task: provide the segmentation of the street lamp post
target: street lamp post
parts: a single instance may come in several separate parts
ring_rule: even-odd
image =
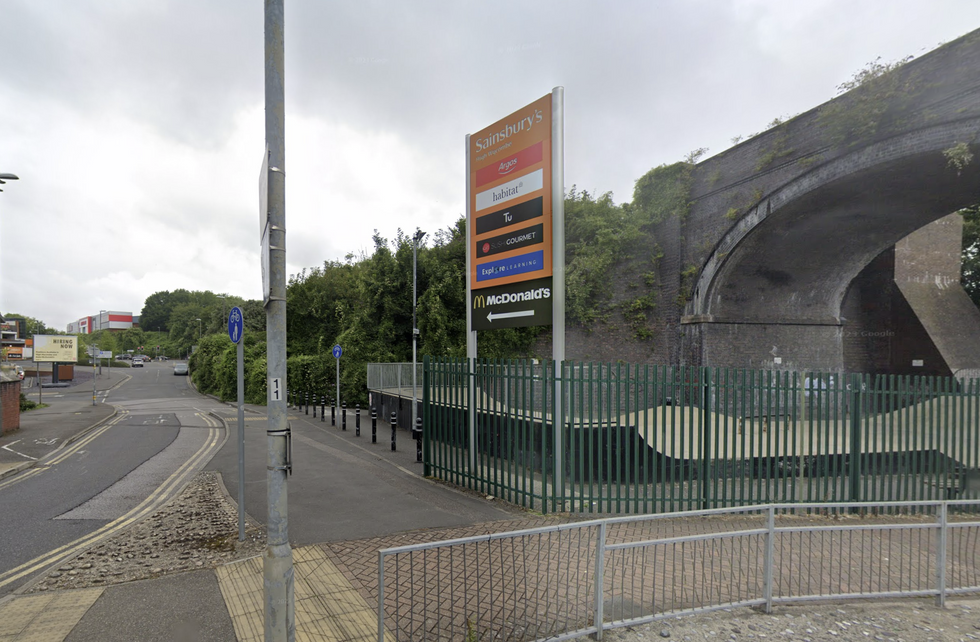
[[[412,383],[413,390],[412,407],[412,422],[409,430],[414,430],[417,424],[417,339],[419,332],[416,319],[417,281],[417,254],[418,246],[426,234],[418,228],[413,238],[413,323],[412,328],[413,358]]]
[[[108,324],[108,317],[107,310],[100,310],[99,323],[100,321],[100,332],[103,328],[102,323],[102,316],[105,312],[107,316],[106,319]],[[111,380],[111,357],[107,361],[107,378]],[[101,375],[101,355],[99,358],[99,372]]]
[[[201,321],[203,321],[199,318],[195,319],[199,324],[199,329],[198,346],[199,348],[200,341],[202,336]]]
[[[6,181],[11,180],[19,180],[19,177],[11,173],[0,173],[0,185],[5,184]],[[4,434],[3,433],[3,410],[2,401],[0,401],[0,435]],[[38,379],[39,390],[40,388],[40,379]],[[0,376],[0,381],[2,381],[2,376]],[[1,188],[0,192],[2,192]]]
[[[97,344],[92,344],[92,355],[93,377],[93,389],[92,404],[93,406],[97,405],[97,376],[96,361],[98,358],[99,348]]]

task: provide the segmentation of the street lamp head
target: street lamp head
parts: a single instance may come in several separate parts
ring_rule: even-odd
[[[425,236],[426,236],[426,232],[424,232],[421,230],[417,228],[417,230],[414,236],[414,240],[416,244],[420,243]]]
[[[19,177],[11,173],[0,173],[0,184],[4,184],[8,180],[19,180]],[[1,193],[4,190],[0,190]]]

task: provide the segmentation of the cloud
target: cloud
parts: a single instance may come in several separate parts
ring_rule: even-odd
[[[759,132],[773,119],[809,110],[834,95],[836,87],[870,60],[919,55],[980,25],[980,4],[972,0],[890,1],[886,12],[879,0],[684,0],[600,2],[544,0],[537,2],[457,3],[440,1],[329,3],[299,0],[285,4],[287,273],[372,250],[372,233],[393,239],[398,229],[435,231],[452,225],[465,209],[464,138],[561,85],[565,87],[565,186],[614,194],[616,202],[630,201],[634,181],[658,164],[674,162],[700,146],[721,153],[735,136]],[[258,177],[264,145],[263,3],[219,0],[136,3],[119,0],[5,0],[0,28],[0,58],[11,62],[0,75],[0,170],[22,176],[0,195],[0,310],[27,313],[57,327],[104,308],[139,312],[146,297],[159,290],[204,289],[260,298]]]

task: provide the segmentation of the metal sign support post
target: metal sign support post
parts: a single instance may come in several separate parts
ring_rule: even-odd
[[[476,388],[475,371],[477,355],[477,332],[473,328],[472,320],[473,312],[471,303],[472,297],[472,283],[468,273],[466,279],[466,342],[468,370],[467,393],[469,452],[469,467],[471,474],[475,473],[477,456],[476,449]],[[472,194],[471,180],[470,135],[466,135],[465,139],[466,151],[466,200],[467,214],[466,237],[466,252],[465,257],[467,269],[472,265],[472,243],[474,235],[472,222],[473,217],[470,211]]]
[[[245,424],[244,415],[244,363],[243,346],[244,322],[242,310],[236,306],[229,312],[228,321],[228,330],[230,339],[236,344],[237,369],[237,400],[239,475],[238,502],[239,530],[239,541],[245,541],[245,514],[244,505],[245,501],[244,448],[244,428]]]
[[[244,402],[244,369],[243,340],[237,344],[237,387],[239,462],[239,490],[238,494],[239,512],[239,541],[245,541],[245,521],[244,517],[245,489],[244,458],[245,437]]]
[[[91,354],[92,354],[93,378],[93,388],[92,405],[95,406],[97,405],[97,389],[96,385],[97,381],[97,370],[96,363],[98,352],[98,346],[93,346]]]
[[[563,385],[565,350],[565,239],[564,216],[563,171],[563,87],[555,87],[552,92],[552,229],[553,245],[552,258],[554,295],[552,300],[553,328],[553,359],[555,363],[555,412],[554,416],[555,470],[554,489],[564,495],[564,449],[563,438],[564,432]],[[565,510],[563,505],[556,510]]]
[[[341,405],[340,396],[340,369],[339,364],[342,353],[342,347],[338,344],[333,347],[332,353],[336,360],[336,394],[335,403],[338,407]],[[346,409],[344,412],[344,420],[346,417]]]
[[[286,357],[285,155],[284,78],[284,15],[283,0],[265,0],[264,24],[265,74],[265,122],[267,153],[264,159],[260,187],[265,186],[264,203],[259,204],[267,213],[260,221],[264,241],[268,244],[262,258],[267,267],[268,289],[263,293],[266,298],[268,391],[267,456],[267,545],[263,566],[264,588],[264,633],[266,642],[295,642],[294,568],[288,533],[288,485],[290,432],[284,393],[287,384]]]

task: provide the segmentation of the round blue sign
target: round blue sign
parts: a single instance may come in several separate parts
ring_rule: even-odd
[[[342,356],[342,351],[341,346],[338,344],[333,347],[333,348],[332,352],[334,357],[338,359]]]
[[[243,334],[243,314],[241,309],[236,306],[231,309],[228,319],[228,330],[229,336],[233,343],[237,344],[241,341]]]

